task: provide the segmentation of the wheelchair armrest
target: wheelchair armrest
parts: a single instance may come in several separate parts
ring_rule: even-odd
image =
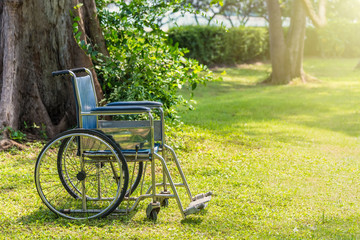
[[[122,102],[113,102],[106,105],[107,106],[141,106],[145,107],[152,108],[162,107],[163,105],[163,104],[159,102],[149,101],[126,101]]]
[[[103,107],[97,107],[90,110],[90,114],[100,115],[103,114],[108,114],[106,115],[112,114],[116,115],[117,114],[135,114],[148,113],[152,110],[150,108],[141,106],[107,106]]]

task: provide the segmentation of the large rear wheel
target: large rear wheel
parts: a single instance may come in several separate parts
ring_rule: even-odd
[[[116,143],[101,132],[92,130],[82,129],[74,129],[60,134],[48,143],[41,152],[37,160],[35,170],[35,183],[39,194],[42,200],[52,211],[61,216],[72,219],[86,219],[106,216],[116,209],[123,199],[127,191],[129,178],[128,168],[124,157]]]

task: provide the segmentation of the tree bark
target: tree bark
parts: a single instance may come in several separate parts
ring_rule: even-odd
[[[24,121],[29,125],[34,123],[38,125],[45,124],[48,136],[51,137],[76,123],[75,108],[72,85],[68,78],[53,78],[50,73],[55,70],[66,69],[78,67],[93,67],[91,60],[80,48],[74,40],[72,29],[72,18],[69,13],[80,0],[67,1],[61,0],[44,1],[40,0],[0,0],[0,129],[6,126],[21,130]],[[82,28],[85,35],[95,43],[103,48],[105,46],[97,20],[94,0],[81,0],[85,7],[81,10]],[[98,98],[102,99],[102,93],[98,90]],[[90,27],[86,25],[97,25]]]
[[[109,56],[109,52],[108,52],[102,32],[97,13],[96,5],[94,1],[82,0],[76,0],[83,4],[83,6],[78,9],[77,13],[80,17],[81,21],[80,27],[82,32],[86,35],[86,41],[88,40],[92,41],[93,45],[97,44],[97,50],[103,54],[107,56]]]

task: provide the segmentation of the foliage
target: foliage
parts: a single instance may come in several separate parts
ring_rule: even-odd
[[[214,18],[218,15],[224,15],[233,27],[234,26],[233,19],[235,18],[240,22],[240,26],[244,26],[248,21],[250,16],[256,15],[257,16],[265,16],[266,10],[266,6],[264,1],[256,0],[223,0],[219,1],[215,0],[187,0],[193,7],[197,11],[195,14],[195,19],[197,20],[199,15],[207,20],[209,25],[214,22]]]
[[[6,133],[10,139],[21,142],[25,140],[26,140],[26,134],[20,131],[21,130],[16,130],[11,127],[6,127],[1,130],[0,131],[0,136],[3,132],[7,132]]]
[[[174,44],[179,44],[179,46],[188,49],[189,53],[185,56],[196,59],[203,64],[212,65],[212,64],[222,62],[224,58],[225,46],[224,42],[226,30],[222,27],[210,26],[183,26],[179,27],[176,27],[169,30],[169,37]]]
[[[309,28],[306,31],[305,51],[305,55],[311,56],[334,57],[358,57],[360,54],[360,47],[358,43],[360,42],[360,23],[351,23],[340,21],[331,21],[324,27],[319,29]]]
[[[225,62],[236,63],[250,61],[256,59],[262,59],[267,58],[269,54],[268,33],[267,29],[263,28],[255,27],[240,27],[238,28],[231,28],[226,34],[225,43],[226,47],[226,51]]]
[[[174,43],[178,43],[180,47],[184,47],[190,50],[186,56],[197,59],[201,63],[210,65],[223,64],[230,64],[243,62],[259,58],[265,58],[268,54],[268,34],[266,28],[248,27],[244,27],[230,28],[227,32],[224,28],[212,26],[183,26],[170,29],[169,32],[169,36]]]
[[[212,26],[183,26],[173,28],[169,30],[169,36],[174,43],[179,43],[179,46],[190,49],[186,56],[197,59],[201,63],[209,65],[230,64],[245,62],[260,58],[264,59],[269,57],[269,42],[267,28],[255,27],[245,27],[231,28],[227,30],[220,27]],[[318,29],[309,26],[306,30],[305,49],[304,56],[337,57],[356,57],[360,55],[360,23],[353,23],[337,21],[330,21],[325,27]],[[289,28],[285,28],[285,33]]]
[[[350,23],[358,22],[360,20],[359,18],[360,0],[330,0],[328,1],[327,10],[327,16],[330,21],[338,21]]]
[[[328,22],[323,28],[317,29],[309,26],[306,30],[305,55],[311,56],[334,57],[358,57],[360,54],[360,48],[358,44],[360,40],[360,28],[358,11],[360,7],[360,0],[329,0],[327,3],[327,16]]]
[[[240,22],[240,26],[245,26],[246,24],[249,20],[250,16],[257,16],[264,17],[266,12],[266,5],[264,1],[254,0],[244,0],[240,1],[236,0],[229,0],[225,1],[221,10],[221,14],[223,14],[229,21],[234,28],[234,24],[232,20],[232,17],[236,17],[236,19]]]
[[[86,43],[77,38],[80,45],[92,58],[107,102],[133,100],[137,101],[144,100],[161,101],[164,105],[166,118],[177,119],[176,106],[185,105],[192,109],[191,102],[176,93],[184,86],[194,91],[198,84],[203,84],[214,79],[205,65],[199,65],[196,60],[188,59],[184,57],[186,51],[175,45],[168,44],[167,35],[160,27],[157,20],[169,11],[178,12],[187,11],[186,7],[179,0],[167,1],[154,0],[150,2],[145,0],[136,0],[128,2],[122,1],[104,1],[98,2],[99,10],[99,17],[109,54],[108,56],[96,51],[96,47]],[[119,11],[111,12],[104,7],[111,3],[115,3]]]

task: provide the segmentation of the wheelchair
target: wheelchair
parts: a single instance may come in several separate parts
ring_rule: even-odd
[[[53,76],[71,75],[76,105],[77,127],[59,134],[46,144],[38,156],[35,167],[35,184],[39,195],[44,204],[53,212],[60,216],[71,219],[80,220],[104,217],[112,213],[123,214],[128,214],[136,209],[140,201],[150,198],[151,200],[146,209],[146,217],[156,222],[161,207],[166,207],[169,203],[169,199],[174,198],[183,217],[198,212],[206,207],[211,198],[212,192],[200,194],[193,196],[174,150],[165,143],[164,116],[161,103],[149,101],[113,102],[99,108],[92,75],[90,70],[85,68],[79,68],[52,72]],[[189,199],[190,205],[184,209],[178,191],[179,186],[185,188],[184,193]],[[168,162],[172,164],[172,172],[177,172],[176,177],[180,179],[180,183],[175,183],[169,169]]]

